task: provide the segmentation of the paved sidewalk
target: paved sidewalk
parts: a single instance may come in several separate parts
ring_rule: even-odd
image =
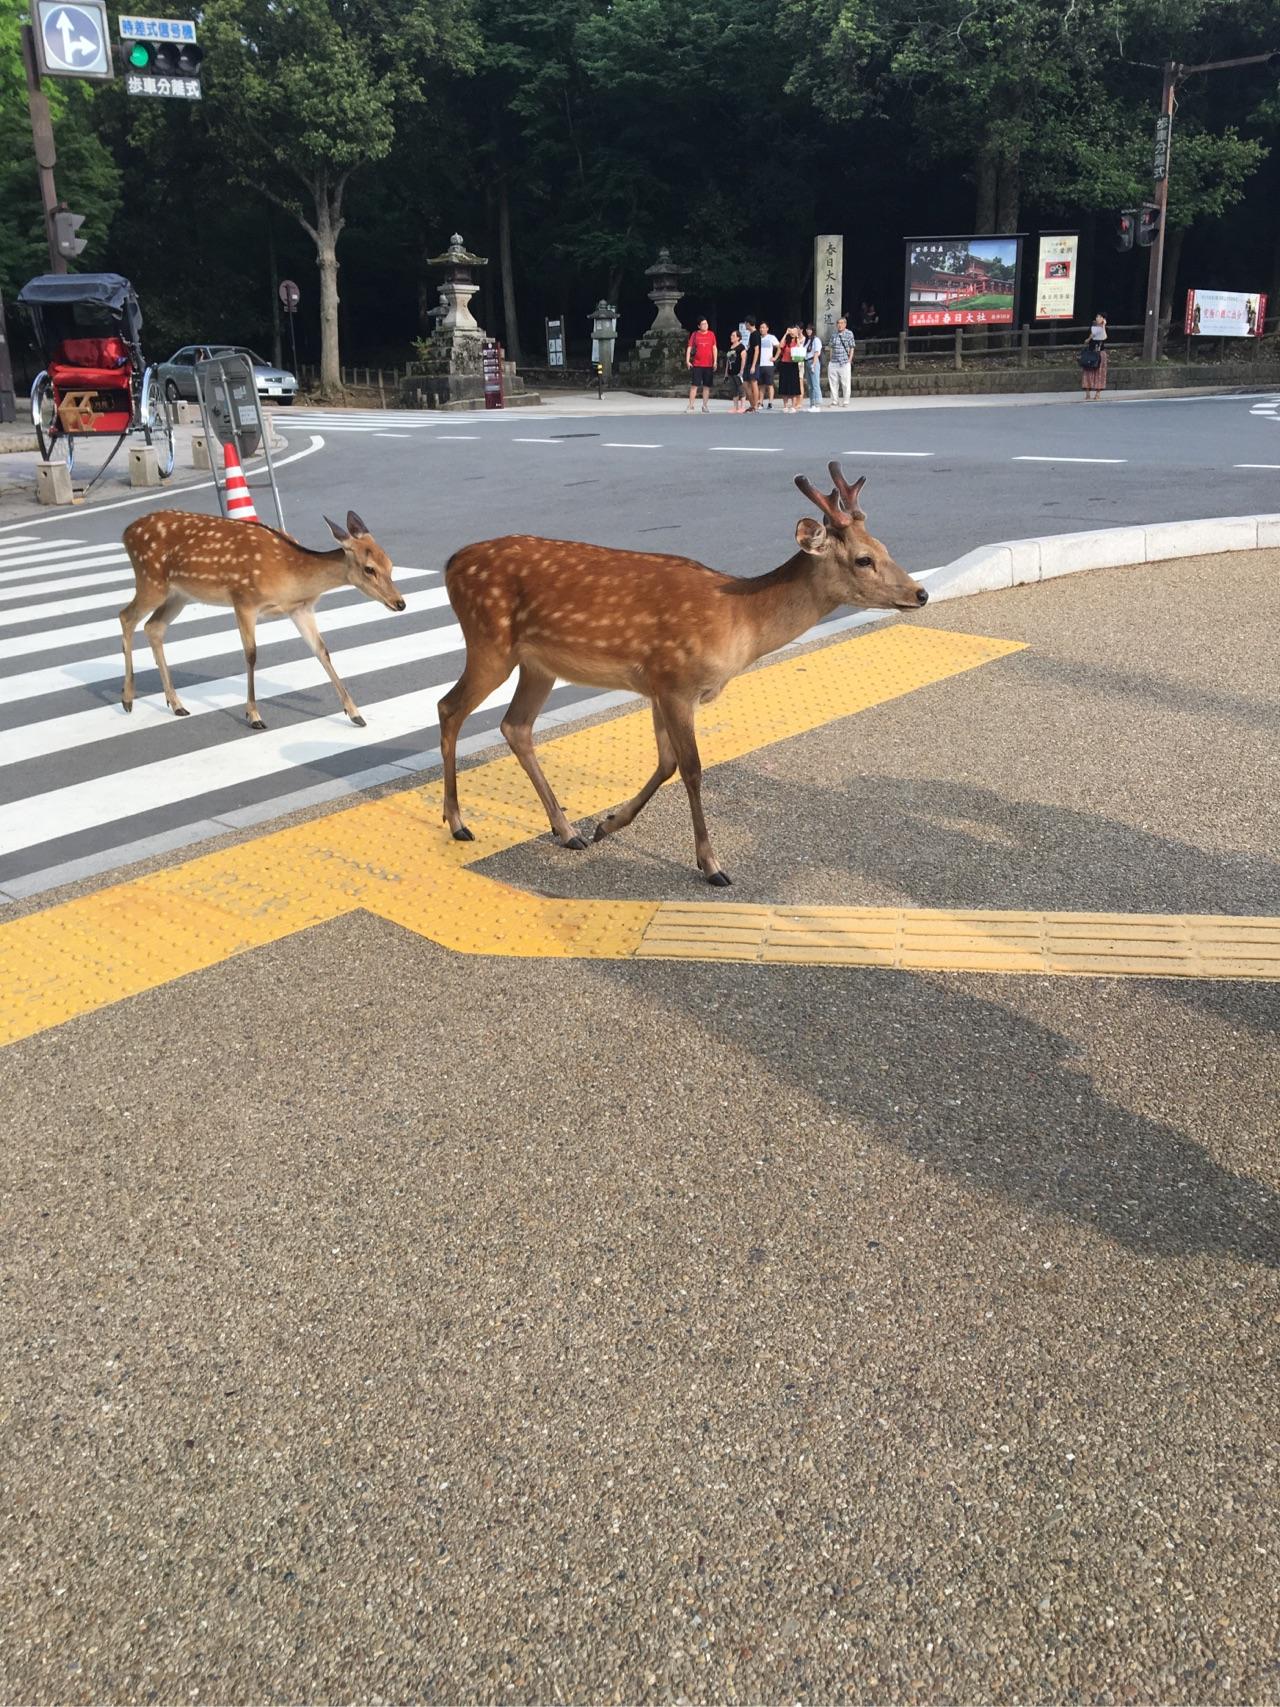
[[[0,1051],[0,1189],[9,1261],[3,1423],[10,1520],[2,1701],[286,1701],[1269,1701],[1276,1697],[1280,1271],[1280,985],[456,955],[388,920],[354,911]],[[1022,648],[708,770],[703,797],[734,902],[1280,914],[1273,637],[1280,618],[1280,552],[1078,575],[929,609],[903,626],[990,637]],[[473,871],[536,896],[724,904],[692,871],[687,806],[677,785],[621,836],[574,855],[539,837],[479,855]],[[255,876],[264,918],[281,875],[263,854]],[[421,837],[441,837],[433,793],[421,805]],[[155,945],[192,922],[155,911]]]

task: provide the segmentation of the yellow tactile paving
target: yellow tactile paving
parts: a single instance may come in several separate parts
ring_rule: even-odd
[[[1280,919],[1209,916],[1077,914],[965,910],[810,908],[675,903],[658,907],[636,952],[639,957],[862,966],[916,970],[1212,978],[1280,979]]]
[[[710,899],[693,905],[561,900],[527,894],[468,870],[468,866],[544,833],[546,820],[515,758],[500,758],[461,773],[461,799],[476,842],[454,843],[442,825],[439,782],[277,831],[0,926],[0,1043],[11,1042],[356,909],[371,911],[460,953],[587,958],[663,957],[1038,972],[1136,973],[1204,977],[1280,978],[1280,921],[754,907]],[[869,708],[1022,649],[1009,641],[905,627],[882,630],[769,665],[737,681],[699,717],[700,748],[708,767]],[[645,709],[545,743],[539,749],[553,785],[575,819],[596,815],[632,794],[654,764],[651,719]]]

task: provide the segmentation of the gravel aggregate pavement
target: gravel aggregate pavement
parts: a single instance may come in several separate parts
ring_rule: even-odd
[[[973,976],[655,962],[547,962],[455,957],[384,922],[357,914],[15,1045],[0,1057],[0,1200],[4,1204],[4,1524],[0,1697],[4,1702],[1273,1702],[1280,1698],[1277,1562],[1280,985]],[[934,608],[910,620],[1027,640],[1027,651],[708,773],[703,794],[733,900],[1268,913],[1279,911],[1276,636],[1280,552],[1080,575]],[[535,841],[481,868],[546,893],[717,900],[693,873],[686,801],[671,787],[621,836],[577,856]]]

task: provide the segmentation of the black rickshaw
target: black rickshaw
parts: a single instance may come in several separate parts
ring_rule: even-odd
[[[129,433],[138,433],[156,449],[160,475],[167,478],[174,466],[174,412],[158,376],[158,367],[146,363],[140,343],[142,312],[130,282],[117,273],[42,275],[27,282],[16,299],[29,313],[46,365],[30,388],[32,417],[42,458],[73,465],[76,439],[90,435],[116,435],[108,463]]]

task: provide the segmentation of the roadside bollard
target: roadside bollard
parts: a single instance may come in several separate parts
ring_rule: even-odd
[[[202,433],[193,434],[191,443],[192,465],[195,469],[212,470],[212,465],[206,436]]]
[[[70,469],[65,462],[37,462],[36,467],[36,495],[39,503],[52,506],[71,505],[73,498]]]
[[[160,485],[160,477],[157,452],[154,446],[147,445],[129,447],[130,485],[135,488],[146,488]]]

